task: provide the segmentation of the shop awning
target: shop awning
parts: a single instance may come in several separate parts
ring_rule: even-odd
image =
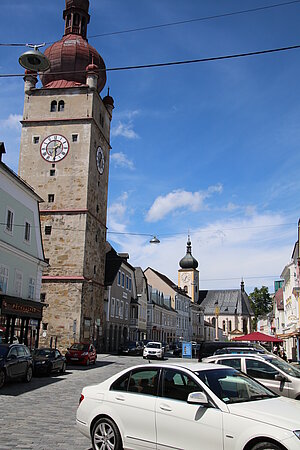
[[[234,341],[249,341],[268,342],[278,342],[276,343],[282,342],[282,339],[279,339],[275,336],[269,335],[259,332],[256,331],[249,334],[233,338]]]

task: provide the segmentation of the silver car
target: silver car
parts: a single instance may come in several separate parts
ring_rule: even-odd
[[[214,355],[203,359],[203,362],[207,362],[226,365],[239,370],[254,378],[273,391],[280,395],[294,399],[300,400],[300,369],[286,362],[277,356],[270,354],[227,354],[222,355]]]

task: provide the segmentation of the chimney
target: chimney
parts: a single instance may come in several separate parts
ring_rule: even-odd
[[[2,162],[2,156],[5,152],[6,154],[4,142],[0,142],[0,162]]]

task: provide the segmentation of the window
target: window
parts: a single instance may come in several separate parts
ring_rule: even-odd
[[[53,226],[45,226],[45,235],[51,235],[52,227]]]
[[[158,369],[144,369],[142,370],[132,371],[130,375],[128,386],[128,391],[131,392],[145,395],[149,395],[156,396],[157,394],[158,378],[158,373],[159,375]]]
[[[29,278],[29,285],[28,298],[30,299],[34,299],[35,291],[35,279],[33,278]]]
[[[54,194],[48,194],[48,202],[50,203],[54,202]]]
[[[72,134],[72,142],[78,142],[78,134]]]
[[[40,300],[41,302],[45,302],[46,298],[46,293],[40,293]]]
[[[93,271],[95,276],[96,274],[96,269],[97,271],[96,266],[95,264],[94,266],[94,270]]]
[[[34,144],[38,144],[39,142],[39,136],[33,136],[33,142]]]
[[[126,302],[125,305],[125,319],[128,319],[128,302]]]
[[[123,316],[124,310],[123,312],[124,308],[124,302],[125,301],[121,300],[120,305],[120,317],[122,320]]]
[[[8,277],[9,271],[8,267],[4,266],[5,265],[0,265],[0,292],[5,293],[7,292],[8,281]]]
[[[50,169],[50,175],[51,177],[55,175],[55,169]]]
[[[13,224],[14,214],[12,210],[8,209],[7,211],[6,220],[6,231],[10,233],[14,232],[13,231]]]
[[[57,110],[57,101],[55,100],[51,102],[51,104],[50,111],[52,112],[56,112]]]
[[[163,374],[163,396],[172,399],[186,401],[189,394],[196,391],[202,391],[201,387],[194,380],[184,373],[175,369],[164,369]]]
[[[132,280],[130,276],[129,278],[129,289],[131,292],[132,284]]]
[[[115,317],[117,318],[119,317],[120,309],[120,302],[117,298],[116,303]]]
[[[122,272],[118,271],[118,280],[117,283],[119,287],[121,283],[121,273]]]
[[[232,330],[232,323],[230,319],[229,324],[229,332],[233,331]]]
[[[25,230],[24,237],[25,241],[30,242],[31,232],[31,227],[30,223],[26,222],[25,223]]]
[[[15,295],[20,297],[22,296],[22,292],[23,276],[22,272],[21,272],[17,270],[15,272],[14,287],[14,291]]]
[[[126,274],[126,288],[128,291],[129,285],[129,278]]]
[[[115,298],[112,298],[111,302],[110,315],[112,317],[114,317],[115,313]]]
[[[223,320],[222,325],[223,330],[225,333],[226,324],[225,320]]]
[[[218,360],[218,364],[228,365],[229,366],[235,369],[240,370],[241,370],[241,358],[225,358],[227,359],[222,359]]]
[[[253,378],[268,379],[274,380],[276,375],[280,374],[279,373],[279,372],[271,366],[267,364],[264,362],[253,359],[246,359],[246,368],[247,374],[253,377]]]
[[[126,274],[122,273],[122,287],[126,286],[125,285],[125,275]]]
[[[58,104],[58,111],[60,112],[64,111],[64,108],[65,104],[63,100],[60,100]]]

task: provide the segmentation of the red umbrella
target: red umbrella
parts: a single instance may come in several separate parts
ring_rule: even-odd
[[[278,339],[277,337],[269,335],[259,332],[256,331],[246,335],[233,338],[234,341],[250,341],[269,342],[278,342],[276,343],[282,342],[282,339]]]

